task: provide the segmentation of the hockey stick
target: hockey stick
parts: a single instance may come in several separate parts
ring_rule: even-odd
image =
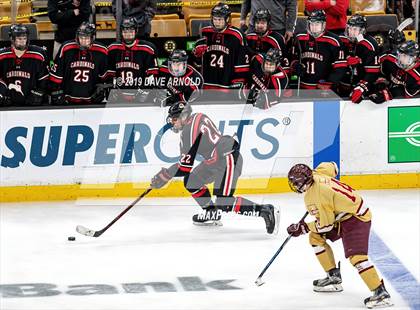
[[[153,189],[149,187],[137,198],[126,208],[116,217],[106,226],[103,229],[96,231],[89,229],[81,225],[76,226],[76,231],[81,234],[86,236],[93,237],[98,237],[100,236],[107,230],[117,221],[134,206],[145,196]]]
[[[289,235],[277,251],[259,275],[255,282],[256,285],[259,286],[263,285],[265,283],[262,279],[262,277],[273,262],[283,249],[290,239],[291,239],[292,235]],[[306,211],[304,215],[300,221],[303,221],[306,217],[308,215],[308,211]]]

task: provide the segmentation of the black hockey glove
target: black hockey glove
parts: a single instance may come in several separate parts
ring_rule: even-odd
[[[97,84],[94,92],[91,98],[92,102],[92,103],[99,104],[104,100],[106,96],[107,88],[104,84]]]
[[[385,101],[389,101],[393,99],[392,98],[391,92],[387,89],[383,89],[385,90],[381,90],[370,95],[369,94],[369,99],[373,102],[377,104],[381,104],[385,102]]]
[[[51,94],[51,104],[54,105],[63,105],[67,103],[65,99],[65,98],[64,94],[62,90],[56,90],[58,91],[53,91]]]
[[[260,90],[258,89],[254,86],[254,88],[253,86],[249,92],[246,103],[254,105],[256,101],[260,94]]]
[[[172,178],[167,168],[163,168],[152,178],[151,183],[151,187],[155,189],[159,189],[166,185]]]
[[[307,67],[303,64],[297,61],[293,61],[291,65],[292,73],[293,73],[299,77],[303,76],[305,72],[306,68]]]
[[[44,96],[44,92],[40,90],[31,90],[30,94],[27,97],[25,101],[26,104],[29,105],[33,106],[38,105],[42,105]]]

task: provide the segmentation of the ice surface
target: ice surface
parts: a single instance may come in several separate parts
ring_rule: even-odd
[[[299,220],[304,213],[303,197],[297,194],[246,196],[256,201],[277,204],[282,210],[279,236],[266,235],[264,222],[261,218],[243,217],[236,215],[224,216],[222,227],[199,227],[192,225],[191,216],[199,210],[192,200],[184,198],[160,199],[144,199],[98,239],[76,234],[75,229],[79,224],[95,230],[101,229],[133,200],[81,200],[74,202],[23,203],[2,204],[0,210],[0,309],[85,309],[335,309],[363,309],[363,299],[371,294],[359,277],[357,272],[345,258],[340,240],[333,244],[336,260],[341,260],[344,292],[329,294],[313,293],[311,281],[324,276],[306,236],[292,238],[264,276],[265,284],[258,288],[253,282],[287,236],[285,230],[288,224]],[[373,229],[418,281],[420,272],[419,233],[420,194],[418,190],[399,190],[395,191],[364,191],[362,196],[373,212]],[[407,302],[384,280],[395,304],[394,309],[408,309]],[[76,235],[77,240],[72,242],[67,241],[67,236]]]

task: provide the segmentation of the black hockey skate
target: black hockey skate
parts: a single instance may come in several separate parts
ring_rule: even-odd
[[[221,218],[222,212],[222,211],[213,206],[204,209],[198,214],[193,215],[192,220],[194,225],[203,226],[222,226]]]
[[[393,303],[391,302],[390,295],[385,288],[383,282],[380,286],[373,291],[373,296],[366,298],[364,301],[365,306],[370,309],[373,308],[388,307],[393,306]]]
[[[262,205],[261,204],[260,215],[264,220],[266,225],[266,229],[268,234],[277,234],[278,232],[279,226],[280,212],[278,208],[270,204],[264,204],[266,205]]]
[[[335,268],[327,272],[327,277],[323,279],[314,280],[313,283],[313,290],[316,292],[339,292],[343,291],[343,289],[341,285],[342,281],[340,269],[340,263],[338,263],[338,268]]]

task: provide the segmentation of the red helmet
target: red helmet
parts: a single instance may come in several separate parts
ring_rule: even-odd
[[[302,193],[306,190],[305,187],[307,185],[311,185],[313,182],[313,176],[312,169],[308,166],[304,164],[295,164],[290,170],[288,174],[288,182],[291,189],[295,192]]]

